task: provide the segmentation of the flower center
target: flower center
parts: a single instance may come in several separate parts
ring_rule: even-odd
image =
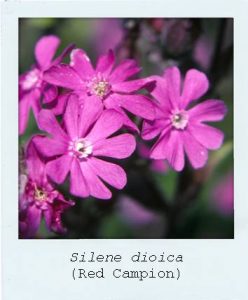
[[[42,201],[46,199],[47,198],[47,194],[46,191],[43,190],[36,187],[34,191],[34,196],[35,200]]]
[[[24,90],[28,90],[36,86],[39,86],[40,82],[40,71],[38,69],[34,69],[27,73],[24,80],[22,83],[22,87]]]
[[[96,75],[98,76],[93,77],[90,81],[88,85],[89,92],[91,95],[93,94],[101,98],[103,98],[110,92],[111,88],[111,86],[107,80],[100,74]]]
[[[177,129],[185,129],[186,125],[187,127],[188,121],[188,115],[186,111],[181,111],[173,113],[171,117],[171,121],[174,128],[175,127]]]
[[[93,151],[93,147],[90,141],[83,139],[78,139],[78,140],[70,142],[69,149],[70,156],[71,155],[75,156],[80,159],[85,158],[86,158],[90,155],[91,155]]]

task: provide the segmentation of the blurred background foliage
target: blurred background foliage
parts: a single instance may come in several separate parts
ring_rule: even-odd
[[[100,54],[104,53],[110,48],[114,49],[118,60],[129,57],[137,59],[142,68],[142,76],[148,76],[154,74],[160,75],[167,66],[178,65],[184,74],[189,68],[196,68],[206,73],[210,80],[210,90],[202,99],[214,98],[223,99],[228,107],[228,113],[224,121],[213,125],[224,131],[225,135],[224,145],[217,151],[210,152],[207,167],[196,171],[189,166],[182,172],[178,173],[170,169],[166,162],[153,162],[148,160],[144,150],[147,145],[137,136],[138,147],[133,157],[121,162],[128,174],[128,185],[121,191],[114,191],[112,200],[86,199],[78,199],[68,194],[68,182],[58,188],[69,198],[76,200],[76,205],[69,210],[63,217],[63,221],[68,230],[64,236],[58,236],[47,231],[43,223],[36,238],[234,238],[233,186],[233,19],[129,19],[79,19],[31,18],[19,20],[19,68],[20,74],[29,69],[34,62],[34,45],[40,37],[47,34],[55,34],[61,38],[61,43],[58,53],[70,43],[74,43],[78,48],[83,48],[94,62]],[[24,135],[20,137],[20,149],[32,134],[39,132],[32,115],[30,115],[28,127]]]

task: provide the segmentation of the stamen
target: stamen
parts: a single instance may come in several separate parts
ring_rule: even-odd
[[[84,139],[78,139],[78,140],[71,142],[68,149],[69,149],[70,156],[71,155],[75,156],[80,159],[86,158],[90,155],[91,155],[93,151],[93,147],[91,143],[91,142],[88,141]]]
[[[111,88],[111,87],[108,81],[100,74],[96,75],[98,76],[93,77],[90,81],[88,85],[89,93],[92,94],[96,95],[101,98],[103,98],[110,92]]]
[[[41,201],[45,200],[47,197],[47,193],[43,190],[36,187],[34,191],[34,196],[36,200]]]
[[[175,127],[177,129],[185,129],[186,125],[187,127],[188,121],[188,115],[186,111],[179,111],[174,113],[173,113],[171,117],[171,121],[174,128]]]

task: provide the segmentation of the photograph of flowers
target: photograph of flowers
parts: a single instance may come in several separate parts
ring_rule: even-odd
[[[233,140],[233,18],[227,18],[71,18],[19,18],[19,213],[19,238],[24,239],[229,239],[234,239]]]

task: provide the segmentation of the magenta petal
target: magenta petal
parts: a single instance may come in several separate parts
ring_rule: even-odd
[[[32,108],[36,121],[41,108],[40,101],[40,90],[38,89],[33,89],[22,97],[19,103],[19,134],[23,134],[25,132],[28,121],[30,109],[30,107]]]
[[[180,72],[178,68],[176,67],[171,67],[165,70],[164,77],[166,81],[166,86],[168,94],[170,101],[173,106],[178,106],[180,100],[181,78]]]
[[[149,120],[153,120],[155,117],[155,110],[154,105],[151,100],[151,99],[143,95],[122,95],[121,97],[121,101],[122,107],[135,115],[143,118]]]
[[[67,231],[65,227],[63,227],[61,216],[63,213],[68,207],[69,206],[63,206],[63,204],[56,204],[58,203],[54,204],[53,205],[50,209],[50,216],[47,215],[48,210],[44,211],[44,215],[47,226],[49,230],[55,232],[59,234],[63,234]]]
[[[123,134],[118,136],[107,139],[101,140],[95,143],[93,149],[93,155],[96,156],[106,156],[120,159],[128,157],[132,154],[135,149],[136,145],[135,138],[130,134]]]
[[[166,153],[167,155],[166,151],[165,151],[168,144],[170,133],[169,131],[168,131],[163,134],[161,134],[161,135],[157,141],[153,146],[151,150],[150,157],[152,159],[165,159],[167,158]]]
[[[147,83],[147,79],[136,79],[138,80],[133,80],[129,81],[116,83],[112,85],[112,90],[113,92],[122,93],[130,93],[135,92],[143,88]]]
[[[95,142],[99,140],[107,138],[109,136],[114,133],[122,127],[123,123],[123,119],[121,114],[114,110],[110,109],[108,110],[104,110],[100,117],[99,118],[96,122],[89,134],[88,134],[86,138],[90,140],[91,142]]]
[[[29,142],[26,149],[26,156],[25,156],[27,167],[29,173],[29,177],[33,180],[37,182],[41,182],[43,179],[45,166],[43,162],[41,160],[38,154],[36,146],[34,142],[34,138],[32,138]]]
[[[52,139],[49,138],[44,136],[36,136],[33,138],[33,142],[40,153],[46,157],[50,157],[58,155],[60,155],[66,152],[68,147],[68,144],[60,140]]]
[[[140,132],[138,127],[137,126],[134,121],[133,121],[128,117],[124,111],[122,111],[116,110],[121,113],[123,117],[123,126],[126,127],[129,131],[139,134],[139,132]]]
[[[27,210],[27,217],[26,215],[27,223],[27,237],[31,238],[35,236],[36,233],[39,228],[41,220],[41,211],[40,209],[35,206],[37,205],[31,205]]]
[[[97,62],[96,70],[97,74],[98,72],[105,75],[106,76],[108,76],[112,69],[114,64],[114,60],[115,60],[114,54],[112,50],[109,50],[108,54],[100,56]]]
[[[73,95],[71,95],[68,100],[68,101],[65,112],[63,118],[65,127],[67,132],[72,140],[76,138],[78,138],[78,128],[79,108],[79,100],[77,96]]]
[[[153,121],[144,121],[142,127],[142,133],[141,135],[143,140],[149,140],[155,138],[164,128],[168,126],[166,120],[162,119],[157,119]]]
[[[40,90],[36,88],[36,89],[33,90],[31,94],[32,96],[32,101],[30,102],[31,104],[32,109],[35,119],[38,120],[38,116],[41,110],[41,106],[40,99],[41,94]]]
[[[53,101],[58,95],[58,89],[57,87],[52,85],[46,84],[44,89],[43,92],[44,97],[43,99],[43,103],[46,104],[47,104]]]
[[[81,49],[74,49],[71,53],[71,57],[70,55],[71,60],[70,65],[77,73],[82,79],[87,79],[87,78],[92,76],[95,72],[93,68],[89,58],[85,52]]]
[[[58,96],[56,100],[54,100],[55,104],[53,104],[52,108],[50,108],[54,114],[55,115],[60,115],[64,113],[68,99],[71,94],[72,93],[64,93],[66,94],[62,94]]]
[[[224,136],[223,132],[216,128],[203,124],[192,124],[189,128],[189,130],[194,138],[205,147],[208,149],[214,150],[220,148],[223,142]]]
[[[184,165],[184,154],[182,138],[179,131],[174,130],[170,130],[162,135],[153,147],[151,151],[150,158],[155,159],[167,159],[172,168],[176,170],[176,171],[180,171],[183,169]]]
[[[96,158],[91,157],[88,161],[88,163],[92,168],[95,174],[112,186],[118,189],[122,189],[126,184],[127,180],[125,171],[119,166],[115,164],[111,163],[110,163]]]
[[[224,101],[219,100],[215,100],[211,99],[213,100],[207,100],[199,104],[198,104],[189,110],[188,111],[189,115],[192,120],[201,122],[210,121],[220,121],[223,119],[227,112],[227,108],[224,102]]]
[[[46,210],[43,211],[43,215],[45,220],[46,225],[49,231],[50,229],[51,231],[51,226],[52,220],[53,210],[51,206],[52,205],[47,205]]]
[[[54,138],[61,139],[64,141],[66,141],[68,140],[68,136],[66,134],[60,126],[56,119],[54,115],[51,111],[43,109],[39,114],[38,119],[38,125],[40,129],[45,131],[52,135]]]
[[[30,101],[32,101],[31,94],[30,92],[29,94],[27,94],[20,100],[19,105],[19,134],[23,134],[25,132],[27,125],[29,116],[30,108]]]
[[[155,110],[154,105],[151,100],[147,97],[143,95],[125,95],[113,94],[110,96],[113,102],[114,102],[128,111],[138,116],[149,120],[153,120],[155,116]]]
[[[89,196],[89,191],[87,186],[86,181],[82,173],[78,160],[74,159],[72,162],[71,167],[70,174],[70,193],[76,196],[83,197],[85,197]]]
[[[79,127],[78,132],[80,137],[84,137],[88,132],[89,129],[93,124],[100,116],[103,110],[103,106],[102,102],[99,98],[95,96],[92,96],[88,97],[86,96],[82,99],[80,99],[80,110]]]
[[[18,84],[19,100],[22,99],[22,98],[27,91],[28,90],[24,90],[23,87],[23,85],[26,80],[27,76],[30,72],[30,71],[31,70],[27,71],[26,72],[19,75],[19,82]],[[32,67],[31,72],[33,69]]]
[[[55,199],[51,205],[48,209],[44,211],[44,216],[49,230],[62,234],[66,232],[66,228],[63,225],[61,217],[64,212],[72,206],[74,205],[74,201],[66,201],[61,197],[56,199]]]
[[[123,126],[127,127],[131,131],[139,133],[139,129],[135,123],[129,118],[124,110],[116,100],[115,97],[109,96],[104,102],[105,107],[108,109],[113,109],[122,114],[123,120]]]
[[[185,80],[184,81],[184,85],[181,97],[182,104],[182,108],[186,108],[187,106],[191,101],[199,99],[201,96],[205,94],[209,87],[209,82],[205,74],[204,73],[194,69],[190,69],[186,74]]]
[[[196,140],[188,131],[189,130],[186,130],[182,132],[182,134],[184,146],[185,151],[193,167],[196,169],[203,167],[206,163],[208,158],[208,154],[207,149]]]
[[[61,63],[64,58],[73,50],[74,47],[75,49],[75,45],[73,44],[69,44],[58,57],[54,60],[53,61],[51,64],[51,66],[53,66]]]
[[[50,161],[46,164],[46,172],[49,177],[55,182],[59,184],[62,184],[65,180],[68,173],[70,169],[73,157],[68,155],[63,155],[58,158],[54,160]]]
[[[124,81],[128,78],[136,74],[141,71],[141,68],[138,67],[136,61],[131,59],[127,59],[117,66],[113,71],[110,76],[110,79],[111,83],[115,83],[119,82]]]
[[[54,212],[52,222],[50,227],[49,230],[53,231],[59,234],[63,234],[67,232],[67,230],[63,225],[61,221],[61,216],[62,212],[59,210],[56,212]]]
[[[47,36],[45,36],[40,39],[37,43],[35,47],[35,53],[36,61],[38,62],[39,66],[42,70],[45,70],[51,64],[52,58],[53,58],[60,43],[60,39],[57,36],[51,35]]]
[[[110,199],[112,195],[112,194],[110,191],[97,176],[92,168],[88,163],[88,161],[84,162],[81,162],[80,165],[81,169],[83,173],[84,178],[86,179],[88,188],[91,196],[102,199]]]
[[[165,78],[158,76],[151,76],[150,79],[153,83],[152,82],[152,87],[150,92],[151,94],[155,99],[155,100],[159,102],[159,106],[164,109],[167,110],[171,109],[173,106],[173,104],[170,99],[168,90],[167,85],[168,84]]]
[[[61,65],[54,66],[44,72],[43,77],[44,80],[53,85],[54,85],[74,90],[80,90],[85,89],[85,84],[74,69],[68,65],[64,64],[59,64]]]

